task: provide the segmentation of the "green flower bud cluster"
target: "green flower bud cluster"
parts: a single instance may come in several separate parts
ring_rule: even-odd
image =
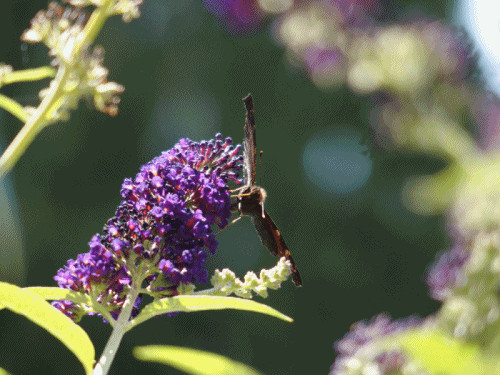
[[[270,269],[262,269],[258,277],[254,272],[248,272],[245,276],[243,281],[236,277],[234,272],[226,268],[221,271],[217,269],[210,280],[214,288],[211,293],[212,295],[227,296],[234,293],[237,297],[248,298],[252,298],[252,292],[264,298],[268,296],[268,289],[276,290],[280,288],[282,282],[287,280],[291,274],[291,263],[282,256],[276,266]]]

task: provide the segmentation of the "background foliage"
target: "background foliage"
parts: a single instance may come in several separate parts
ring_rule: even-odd
[[[367,139],[370,102],[343,89],[322,93],[305,77],[285,64],[282,48],[274,42],[266,26],[243,37],[233,37],[220,29],[215,19],[196,0],[173,1],[147,0],[141,9],[143,16],[128,25],[112,17],[97,40],[106,49],[105,64],[110,70],[110,79],[126,86],[118,116],[111,118],[98,112],[83,101],[68,123],[56,123],[41,133],[3,183],[6,198],[0,211],[1,252],[23,257],[19,263],[0,269],[0,279],[22,285],[56,285],[51,278],[67,260],[86,250],[92,234],[99,232],[120,201],[119,190],[124,177],[136,175],[138,167],[185,136],[196,140],[212,138],[217,131],[241,143],[244,112],[241,98],[250,91],[255,98],[258,147],[264,151],[260,180],[270,196],[265,205],[283,232],[303,276],[304,288],[296,289],[291,282],[265,302],[296,320],[292,325],[260,315],[233,311],[217,311],[153,319],[126,336],[110,373],[166,373],[162,366],[130,360],[132,346],[155,344],[179,345],[220,353],[270,374],[327,373],[334,358],[332,343],[346,333],[350,324],[387,310],[395,319],[415,313],[426,316],[439,306],[428,297],[422,274],[438,250],[447,248],[447,239],[441,217],[417,217],[401,204],[400,188],[409,175],[435,173],[442,164],[437,160],[404,154],[383,152],[367,144],[372,167],[370,178],[359,190],[345,194],[328,191],[311,181],[304,154],[313,139],[334,139],[344,134],[356,134]],[[13,373],[71,373],[80,365],[54,338],[21,317],[1,311],[0,326],[9,328],[0,332],[0,358],[3,366]],[[46,7],[46,1],[9,0],[0,2],[0,59],[19,69],[46,64],[46,49],[21,43],[19,37],[37,11]],[[243,276],[245,270],[273,266],[275,261],[261,244],[247,218],[221,233],[219,250],[209,261],[212,268],[228,267]],[[447,4],[430,1],[408,1],[401,6],[409,12],[422,11],[443,19],[450,13]],[[82,323],[100,353],[111,330],[97,318],[85,318]],[[37,83],[4,87],[4,93],[26,105],[36,101]],[[1,111],[0,133],[4,147],[19,130],[20,121]],[[326,177],[335,163],[334,153],[322,167]]]

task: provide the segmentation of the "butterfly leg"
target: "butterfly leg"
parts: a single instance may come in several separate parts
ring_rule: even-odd
[[[224,230],[230,226],[231,226],[241,219],[242,217],[242,215],[239,216],[235,219],[233,220],[221,229],[219,231],[216,235],[217,236]]]
[[[236,189],[230,190],[229,191],[230,193],[239,192],[243,190],[249,186],[242,186]]]
[[[251,192],[249,193],[239,194],[231,195],[231,198],[238,198],[251,196],[253,193]]]

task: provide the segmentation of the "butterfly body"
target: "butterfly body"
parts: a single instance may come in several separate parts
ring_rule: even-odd
[[[256,145],[254,113],[253,100],[250,94],[243,99],[246,109],[246,117],[244,129],[244,138],[243,142],[244,154],[243,169],[244,177],[243,186],[236,190],[238,194],[233,195],[236,199],[231,208],[232,212],[239,212],[241,216],[249,216],[251,219],[262,242],[274,256],[284,257],[291,263],[292,275],[292,279],[296,286],[302,286],[302,281],[299,272],[281,233],[274,222],[264,208],[264,204],[267,194],[263,188],[255,185],[256,155]]]
[[[264,204],[267,194],[265,190],[258,186],[253,185],[249,186],[244,186],[240,189],[236,190],[238,191],[237,201],[232,205],[232,212],[238,211],[243,215],[249,216],[260,215],[264,217],[264,209],[263,211]]]

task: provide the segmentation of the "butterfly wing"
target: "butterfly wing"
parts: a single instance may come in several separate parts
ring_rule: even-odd
[[[284,239],[276,225],[269,215],[264,210],[264,216],[263,218],[259,211],[252,215],[252,220],[259,236],[262,242],[273,255],[286,258],[291,263],[292,275],[292,280],[296,286],[301,286],[302,282],[301,277],[293,258],[284,240]]]
[[[243,162],[243,167],[244,185],[249,186],[254,185],[255,181],[256,167],[257,156],[256,147],[256,137],[254,113],[253,97],[250,94],[243,99],[246,110],[246,115],[244,129],[243,152],[244,159]]]

